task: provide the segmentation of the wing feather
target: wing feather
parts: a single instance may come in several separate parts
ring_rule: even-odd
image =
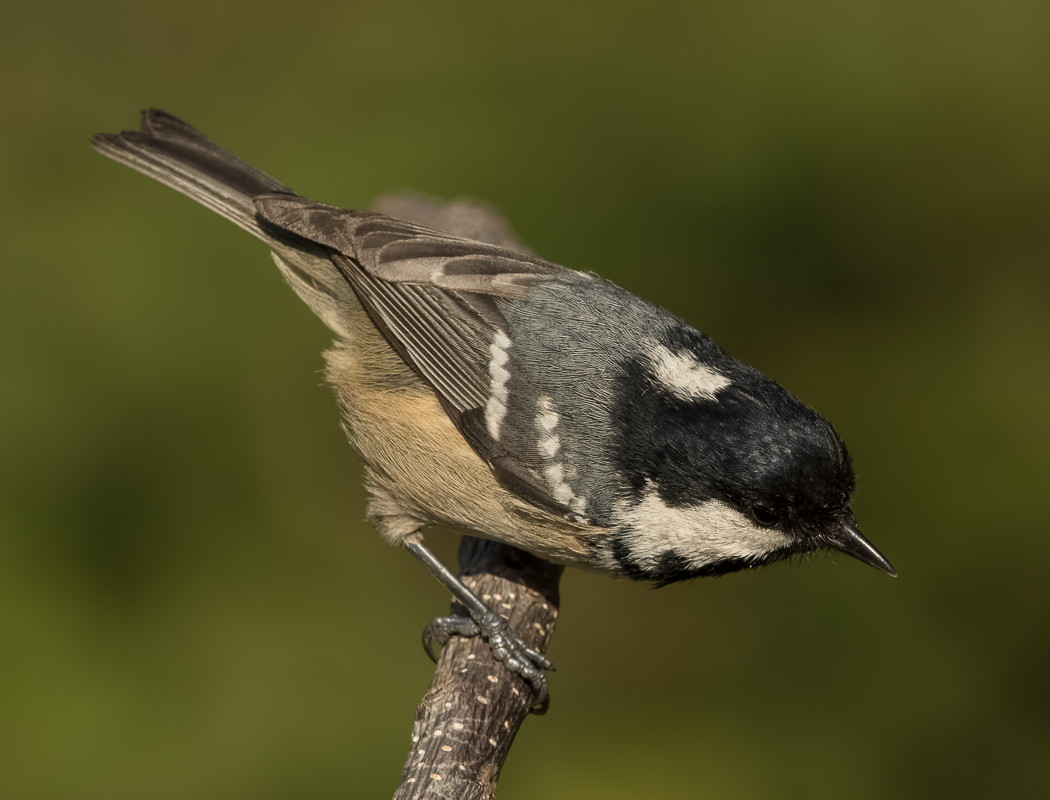
[[[283,194],[256,197],[256,209],[264,223],[331,249],[331,258],[389,342],[437,394],[451,420],[504,486],[533,505],[566,517],[578,516],[555,498],[548,483],[534,467],[535,457],[526,451],[514,452],[515,443],[497,440],[486,420],[486,409],[494,394],[498,369],[508,365],[509,355],[499,350],[498,337],[506,335],[506,322],[497,301],[518,301],[537,283],[565,273],[565,269],[541,259],[371,212],[342,209]]]

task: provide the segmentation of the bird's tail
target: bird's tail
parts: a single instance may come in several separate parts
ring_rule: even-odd
[[[226,218],[270,246],[275,262],[292,288],[331,329],[345,338],[350,336],[353,314],[361,310],[352,289],[331,261],[325,248],[265,224],[257,214],[254,200],[261,195],[294,194],[291,189],[217,145],[199,131],[166,112],[150,108],[140,113],[141,130],[92,136],[91,143],[98,152],[138,171],[188,196]]]
[[[140,131],[125,131],[115,134],[97,134],[91,138],[92,146],[100,153],[161,182],[201,203],[264,241],[273,241],[257,224],[253,198],[263,194],[284,193],[293,194],[292,190],[214,143],[199,131],[166,112],[148,108],[140,113]]]

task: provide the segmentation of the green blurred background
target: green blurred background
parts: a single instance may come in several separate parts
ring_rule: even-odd
[[[657,591],[570,571],[564,576],[551,716],[526,723],[504,772],[500,797],[896,798],[1030,796],[1044,790],[1050,745],[1047,346],[1050,341],[1050,5],[1033,1],[583,2],[186,2],[174,4],[26,2],[7,9],[0,41],[0,213],[5,249],[0,311],[0,794],[3,798],[329,798],[390,796],[409,745],[411,714],[432,675],[418,633],[448,597],[411,557],[386,547],[365,523],[359,471],[319,372],[329,334],[281,281],[261,245],[189,200],[91,152],[89,134],[134,127],[140,106],[169,109],[311,198],[356,207],[393,188],[483,198],[503,209],[528,244],[551,260],[599,273],[678,313],[828,415],[849,444],[860,472],[857,517],[900,572],[897,581],[843,558],[821,558]]]

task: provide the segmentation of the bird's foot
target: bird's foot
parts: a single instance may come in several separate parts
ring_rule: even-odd
[[[478,620],[468,616],[436,617],[423,631],[423,646],[429,657],[436,663],[437,659],[432,646],[435,641],[444,646],[453,635],[470,638],[479,634],[486,640],[495,659],[501,662],[511,671],[519,675],[529,683],[535,694],[535,704],[531,712],[540,716],[548,711],[550,701],[547,681],[544,671],[554,671],[554,665],[542,654],[527,646],[504,618],[489,610]]]

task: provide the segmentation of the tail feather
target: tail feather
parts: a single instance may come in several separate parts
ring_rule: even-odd
[[[217,145],[199,131],[166,112],[150,109],[140,112],[141,131],[126,131],[115,134],[98,134],[91,138],[92,146],[100,153],[140,172],[186,195],[219,214],[266,243],[271,248],[276,263],[287,281],[301,298],[334,331],[345,338],[351,336],[352,316],[361,310],[353,290],[329,259],[327,249],[311,242],[287,235],[270,226],[263,228],[253,200],[261,195],[294,194],[291,189]]]
[[[270,242],[271,238],[262,230],[256,221],[253,198],[262,194],[282,193],[293,194],[292,190],[214,143],[199,131],[166,112],[149,108],[140,113],[141,131],[126,131],[116,134],[98,134],[91,138],[92,146],[100,153],[147,175],[203,204],[264,241]]]

